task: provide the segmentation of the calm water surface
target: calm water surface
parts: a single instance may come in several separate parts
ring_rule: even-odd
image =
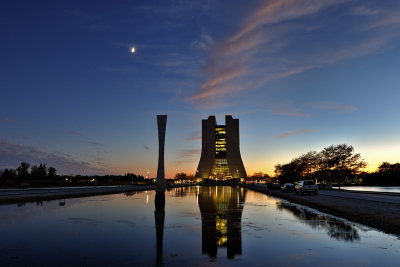
[[[237,187],[217,187],[197,187],[173,189],[165,193],[165,203],[155,205],[155,192],[151,191],[128,194],[120,194],[14,205],[0,205],[0,266],[21,265],[51,265],[55,266],[88,265],[144,265],[148,266],[159,265],[206,265],[311,266],[396,266],[400,257],[400,241],[397,236],[389,235],[335,218],[316,213],[309,209]]]

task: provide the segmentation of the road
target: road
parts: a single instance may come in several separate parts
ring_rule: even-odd
[[[400,194],[380,194],[375,192],[373,193],[362,193],[351,191],[350,192],[333,190],[334,191],[321,190],[318,192],[320,196],[321,195],[337,197],[344,198],[352,199],[356,199],[372,201],[388,203],[391,203],[400,204]]]

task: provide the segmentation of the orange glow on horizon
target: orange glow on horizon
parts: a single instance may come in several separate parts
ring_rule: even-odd
[[[400,162],[400,157],[396,151],[400,151],[400,142],[398,143],[377,144],[361,145],[355,145],[355,153],[360,153],[367,164],[367,167],[361,170],[368,172],[375,172],[380,164],[383,162],[395,163]],[[270,154],[265,156],[266,157],[253,159],[248,157],[243,157],[245,167],[248,175],[251,175],[256,172],[262,172],[271,176],[275,175],[274,170],[276,164],[284,164],[289,162],[296,156],[290,155],[287,158],[281,155],[273,158]],[[108,169],[110,174],[123,175],[127,173],[134,173],[146,177],[148,172],[151,179],[156,177],[157,166],[156,161],[149,163],[139,162],[135,165],[134,163],[126,161],[117,165],[109,164],[113,166]],[[194,160],[177,165],[172,162],[166,163],[165,170],[166,178],[174,178],[176,173],[183,172],[194,175],[198,164],[198,160]]]

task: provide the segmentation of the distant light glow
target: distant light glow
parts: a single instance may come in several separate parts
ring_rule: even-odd
[[[132,54],[136,52],[134,51],[136,51],[134,47],[131,47],[131,52]]]

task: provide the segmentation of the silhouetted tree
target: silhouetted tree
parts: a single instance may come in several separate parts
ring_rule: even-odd
[[[46,164],[40,164],[38,168],[38,172],[40,180],[41,179],[46,179],[47,177],[47,171]]]
[[[5,169],[2,174],[1,177],[4,180],[15,180],[17,176],[16,171],[13,169]]]
[[[48,179],[55,179],[56,177],[56,169],[53,167],[49,167],[48,172]]]
[[[38,166],[35,165],[31,167],[31,170],[30,175],[32,179],[32,180],[36,180],[39,179],[40,175],[39,174],[39,170]]]
[[[293,160],[289,163],[285,164],[277,164],[275,167],[275,172],[279,181],[281,184],[286,183],[292,183],[299,180],[302,180],[307,173],[308,173],[309,164],[307,160],[308,159],[305,155],[300,157],[292,159]]]
[[[347,177],[353,182],[356,180],[354,175],[358,173],[360,168],[364,168],[366,164],[361,158],[360,154],[354,154],[354,148],[345,144],[333,146],[325,148],[322,152],[311,151],[299,157],[292,159],[291,163],[283,164],[277,164],[275,167],[275,172],[278,179],[281,183],[293,182],[304,179],[318,179],[325,182],[330,181],[337,181],[340,185]]]
[[[179,173],[178,172],[175,176],[175,179],[184,180],[185,180],[186,176],[187,177],[186,173],[182,172]]]
[[[194,174],[190,174],[186,175],[185,181],[186,180],[192,181],[196,180],[196,178]]]
[[[21,164],[17,169],[18,178],[23,179],[27,179],[29,174],[29,170],[30,164],[25,162],[21,162]]]
[[[31,167],[31,170],[30,175],[33,181],[34,180],[43,180],[47,178],[47,171],[46,164],[40,164],[39,167],[35,165]]]
[[[388,162],[383,162],[383,164],[382,162],[380,166],[379,164],[378,170],[381,174],[382,173],[389,171],[391,167],[391,164]]]
[[[303,155],[299,158],[300,163],[301,161],[302,170],[302,174],[303,178],[305,176],[309,179],[313,179],[313,173],[320,169],[321,158],[321,154],[316,152],[317,151],[309,151],[309,152]]]
[[[286,183],[292,183],[300,179],[300,173],[298,170],[297,162],[293,159],[290,163],[284,164],[279,164],[275,165],[275,171],[277,178],[281,184]]]
[[[354,155],[354,150],[353,146],[344,144],[340,144],[335,146],[333,145],[326,148],[321,152],[322,159],[322,163],[327,171],[328,170],[335,175],[338,182],[340,188],[341,182],[342,184],[345,178],[358,172],[360,168],[365,168],[366,164],[358,153]]]
[[[254,172],[252,176],[250,177],[263,178],[264,177],[264,173],[260,171],[261,172]]]
[[[379,164],[378,170],[363,177],[362,177],[364,184],[373,185],[400,185],[400,163],[391,164],[388,162],[383,162],[380,166]]]
[[[132,182],[144,181],[144,177],[140,175],[137,175],[133,173],[129,173],[125,174],[125,177],[114,177],[115,180],[122,180]]]
[[[132,173],[128,173],[125,175],[126,181],[132,182],[136,182],[138,179],[137,175],[136,175]]]

